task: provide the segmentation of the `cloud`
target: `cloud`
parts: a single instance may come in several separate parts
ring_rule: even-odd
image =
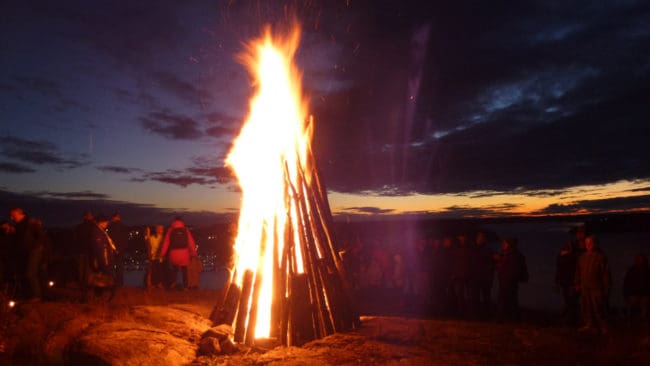
[[[35,92],[43,96],[56,97],[62,97],[61,85],[57,82],[44,77],[38,76],[14,76],[13,79],[21,90],[25,91]]]
[[[112,173],[125,174],[130,174],[142,172],[142,169],[138,168],[133,168],[118,166],[98,166],[97,169],[101,171]]]
[[[25,165],[7,162],[0,162],[0,172],[11,173],[31,173],[37,171]]]
[[[39,197],[66,198],[64,199],[107,199],[111,197],[107,195],[90,191],[72,192],[64,192],[42,191],[38,191],[36,192],[24,192],[27,194]]]
[[[216,180],[204,177],[196,176],[177,170],[172,169],[161,172],[152,172],[144,174],[143,177],[131,179],[134,181],[139,182],[149,180],[176,185],[184,188],[192,184],[205,185],[211,185],[216,183]]]
[[[67,37],[73,36],[76,41],[92,47],[110,57],[119,67],[142,71],[165,51],[183,44],[179,42],[187,33],[187,27],[182,25],[177,8],[169,1],[156,2],[155,6],[146,2],[116,4],[110,1],[97,1],[91,6],[80,0],[75,0],[55,5],[46,2],[30,8],[28,14],[21,14],[21,8],[12,9],[18,14],[42,21],[46,24],[59,23],[57,29]]]
[[[206,114],[207,126],[205,133],[208,135],[217,138],[233,139],[238,134],[242,124],[243,124],[243,118],[239,118],[216,112]]]
[[[203,104],[211,99],[211,95],[208,91],[198,88],[193,84],[181,79],[178,75],[165,71],[156,71],[152,73],[153,80],[161,89],[166,91],[173,95],[179,99],[192,104],[202,105]]]
[[[147,115],[139,118],[142,127],[146,130],[162,136],[169,139],[176,140],[196,140],[202,138],[203,134],[197,121],[189,117],[172,113],[166,110],[151,112]]]
[[[565,204],[552,204],[534,213],[537,214],[564,214],[587,213],[596,213],[616,211],[628,211],[642,210],[646,211],[650,210],[650,195],[635,196],[615,198],[591,200],[583,200]]]
[[[480,217],[514,216],[514,214],[506,212],[506,210],[510,210],[519,207],[519,205],[513,204],[502,204],[500,205],[495,205],[480,207],[473,207],[461,205],[455,205],[444,208],[444,211],[439,213],[433,213],[434,216],[439,217],[466,217],[464,218]]]
[[[351,211],[354,215],[354,213],[363,214],[371,214],[376,215],[387,214],[396,210],[392,209],[382,209],[378,207],[364,206],[362,207],[349,207],[342,209],[346,211]]]
[[[0,82],[0,91],[4,92],[8,93],[7,94],[16,92],[17,90],[17,88],[15,86],[8,83]]]
[[[36,165],[51,165],[61,169],[72,169],[88,164],[85,161],[73,158],[63,157],[55,144],[47,141],[39,141],[24,139],[12,136],[4,136],[0,138],[0,154],[8,158],[19,161]]]
[[[119,88],[111,88],[111,91],[120,102],[124,102],[135,105],[139,106],[143,105],[150,109],[155,110],[162,109],[160,101],[154,96],[147,92],[141,90],[135,93],[125,89],[117,87]]]
[[[90,111],[89,107],[70,97],[66,94],[64,85],[57,81],[55,81],[53,76],[44,77],[35,74],[29,76],[19,75],[12,78],[12,84],[4,84],[12,94],[20,99],[38,100],[46,100],[48,103],[47,111],[50,112],[62,113],[73,109],[86,112]],[[34,98],[33,93],[39,95]]]
[[[213,137],[218,138],[232,138],[237,135],[239,131],[237,129],[230,127],[226,127],[219,125],[215,125],[217,126],[212,126],[207,128],[206,130],[206,134]]]
[[[561,189],[547,190],[530,190],[519,187],[506,191],[488,191],[476,190],[464,192],[455,193],[455,195],[459,197],[476,198],[485,198],[497,196],[508,195],[521,195],[531,197],[551,197],[558,196],[564,194],[569,191]]]
[[[218,184],[224,184],[231,185],[236,181],[232,171],[228,168],[224,167],[222,160],[216,158],[198,157],[191,158],[191,164],[188,168],[182,169],[168,169],[164,171],[152,172],[147,172],[138,176],[132,177],[131,180],[136,182],[155,181],[179,186],[184,188],[194,184],[206,186],[214,186]]]
[[[49,110],[53,112],[60,113],[66,112],[74,109],[79,110],[85,112],[90,112],[91,108],[69,98],[63,97],[50,105]]]
[[[357,37],[362,45],[352,53],[344,46],[342,66],[353,76],[353,87],[312,101],[311,107],[315,117],[315,149],[329,189],[340,192],[387,191],[430,193],[458,193],[470,191],[506,192],[531,190],[550,195],[572,186],[650,177],[650,150],[641,148],[648,133],[645,107],[650,79],[647,69],[647,59],[638,55],[650,52],[650,46],[640,24],[648,20],[648,5],[636,1],[614,6],[557,7],[540,2],[531,7],[472,4],[472,13],[460,5],[422,7],[412,4],[383,6],[364,14],[365,21],[353,17],[352,27],[345,39]],[[414,35],[418,24],[431,24],[430,40],[425,46],[426,60],[419,70],[410,54],[419,50],[409,41]],[[392,25],[395,8],[414,17],[402,24]],[[420,84],[417,93],[409,94],[409,86]],[[374,35],[368,38],[356,32],[359,28]],[[413,109],[412,119],[406,112]]]
[[[189,173],[198,176],[214,179],[219,183],[223,184],[226,183],[231,183],[236,181],[233,171],[229,168],[225,167],[223,162],[221,159],[201,157],[195,157],[191,160],[193,165],[185,170]]]
[[[637,188],[628,190],[630,192],[643,192],[650,191],[650,187],[639,187],[641,188]]]
[[[233,213],[223,214],[202,211],[196,212],[180,209],[159,208],[153,205],[141,204],[111,200],[105,195],[88,191],[82,192],[56,192],[18,193],[0,189],[0,212],[8,212],[11,207],[22,207],[28,214],[42,219],[46,227],[70,227],[81,222],[83,212],[90,211],[96,214],[108,214],[114,212],[120,212],[126,225],[137,225],[168,224],[176,217],[181,216],[187,224],[192,226],[205,225],[214,225],[215,223],[232,221],[235,216]]]

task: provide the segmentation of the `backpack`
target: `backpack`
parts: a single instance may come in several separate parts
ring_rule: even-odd
[[[169,249],[183,249],[188,247],[188,237],[186,232],[186,228],[173,228],[170,234],[170,244]]]

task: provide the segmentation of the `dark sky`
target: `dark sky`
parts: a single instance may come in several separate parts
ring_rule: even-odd
[[[646,1],[593,2],[581,1],[331,1],[8,1],[0,4],[0,193],[4,209],[19,204],[52,221],[77,222],[83,210],[122,210],[131,222],[157,220],[180,212],[202,223],[237,211],[238,199],[234,181],[222,162],[247,113],[252,81],[235,57],[267,22],[279,29],[295,16],[302,25],[302,39],[296,62],[303,72],[303,83],[315,121],[314,148],[336,212],[351,214],[429,213],[450,216],[618,211],[650,209],[650,117],[650,4]]]

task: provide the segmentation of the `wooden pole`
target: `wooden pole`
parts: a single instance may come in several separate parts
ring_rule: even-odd
[[[281,275],[283,279],[282,287],[283,285],[281,318],[280,331],[282,345],[291,346],[293,343],[292,330],[290,326],[291,309],[291,305],[290,301],[293,295],[292,289],[290,285],[290,280],[295,272],[293,263],[293,235],[291,217],[287,212],[287,220],[285,225],[284,240],[285,238],[281,269]]]
[[[335,326],[335,330],[348,330],[360,326],[357,312],[352,300],[351,292],[343,264],[335,248],[333,237],[329,229],[333,226],[326,194],[322,191],[317,169],[313,168],[312,173],[312,181],[316,187],[310,186],[306,193],[305,201],[309,204],[312,222],[312,232],[322,238],[319,242],[327,267],[333,266],[325,273],[321,272],[322,282],[328,284],[330,290],[326,291],[331,309],[329,314],[333,324],[339,323],[339,327]],[[304,179],[304,170],[298,165],[298,175]],[[346,319],[342,319],[335,313],[344,313]],[[312,154],[311,163],[315,165],[315,160]],[[333,272],[337,276],[331,276]]]
[[[250,309],[248,317],[248,323],[246,327],[245,342],[248,345],[253,345],[255,337],[255,330],[257,323],[257,316],[259,297],[262,286],[263,278],[262,271],[258,270],[255,276]]]
[[[313,326],[313,316],[309,306],[304,306],[310,304],[309,285],[309,279],[305,272],[300,274],[294,274],[291,279],[290,284],[292,295],[290,305],[291,318],[290,322],[291,326],[292,344],[299,345],[316,338],[315,330]]]
[[[253,345],[255,336],[255,330],[257,322],[257,318],[259,298],[260,293],[263,286],[263,282],[264,278],[263,274],[264,268],[264,261],[267,249],[266,245],[267,241],[269,227],[266,221],[261,229],[260,244],[257,267],[254,280],[253,281],[253,288],[245,335],[245,343],[249,345]]]
[[[248,313],[248,309],[249,305],[253,279],[254,273],[250,270],[246,270],[243,276],[241,293],[237,315],[234,332],[234,338],[235,342],[243,343],[246,332],[246,320]]]
[[[284,280],[282,259],[284,258],[284,247],[281,254],[280,249],[278,221],[275,217],[273,228],[273,270],[272,277],[273,285],[272,292],[270,336],[276,338],[279,336],[282,310],[282,301],[285,295],[285,289],[283,284]],[[283,229],[283,240],[284,238],[284,227]]]
[[[241,289],[236,284],[231,282],[229,286],[223,302],[221,305],[214,310],[209,319],[213,322],[213,326],[223,324],[227,324],[231,325],[233,323],[241,296]]]
[[[313,234],[310,228],[311,226],[309,214],[305,203],[304,180],[299,178],[297,182],[297,188],[290,183],[294,192],[298,191],[295,196],[298,215],[301,220],[300,231],[301,229],[301,237],[305,238],[301,249],[306,266],[305,271],[309,278],[310,292],[312,303],[315,307],[314,312],[315,319],[316,337],[320,338],[332,333],[332,327],[329,320],[327,305],[322,293],[323,285],[319,273],[318,258],[318,254],[316,250]]]

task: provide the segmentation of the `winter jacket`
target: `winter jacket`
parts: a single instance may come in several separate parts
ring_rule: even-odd
[[[108,226],[107,231],[109,235],[116,247],[119,254],[124,254],[128,248],[129,236],[129,231],[127,227],[120,221],[111,221]]]
[[[163,240],[162,247],[160,253],[160,257],[163,258],[169,253],[169,260],[172,265],[179,266],[189,266],[191,256],[197,256],[196,243],[190,231],[189,231],[181,220],[174,220],[167,231]],[[174,249],[170,249],[170,237],[172,230],[178,228],[182,228],[186,230],[188,246],[186,248]]]
[[[496,266],[497,276],[500,288],[507,287],[511,287],[515,286],[520,282],[524,282],[528,281],[528,272],[525,257],[518,251],[514,250],[512,251],[508,251],[502,254],[499,259]]]
[[[91,268],[95,270],[102,271],[110,267],[113,261],[113,256],[115,252],[115,246],[112,241],[112,240],[104,230],[95,224],[91,235],[92,239],[91,263]]]
[[[578,258],[575,280],[576,288],[584,290],[595,290],[608,291],[610,287],[611,279],[606,256],[600,250],[595,250],[591,251],[586,251]]]
[[[574,286],[575,280],[574,280],[576,272],[577,256],[575,252],[570,250],[562,250],[558,255],[556,259],[556,264],[555,283],[560,286],[565,287],[570,287]]]

